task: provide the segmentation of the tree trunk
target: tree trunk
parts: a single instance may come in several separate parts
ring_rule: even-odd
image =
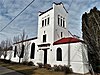
[[[21,58],[19,56],[19,64],[21,62]]]

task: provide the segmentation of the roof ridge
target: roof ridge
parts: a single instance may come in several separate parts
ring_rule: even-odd
[[[29,41],[32,40],[37,39],[37,37],[33,37],[35,38],[31,38],[24,40],[14,43],[12,44],[17,44],[23,42]]]
[[[75,37],[69,37],[65,38],[62,38],[54,42],[53,45],[63,44],[72,43],[82,42],[84,41],[80,39]]]

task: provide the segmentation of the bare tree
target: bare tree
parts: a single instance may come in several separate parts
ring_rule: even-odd
[[[14,36],[13,41],[13,43],[16,43],[20,41],[19,38],[19,36]]]
[[[3,53],[1,46],[0,47],[0,58],[2,55],[2,51]]]
[[[25,60],[26,62],[28,53],[28,48],[30,43],[27,41],[26,41],[28,37],[28,34],[27,36],[25,32],[24,29],[22,34],[19,35],[21,36],[14,37],[13,41],[17,43],[14,44],[17,44],[17,55],[19,58],[19,64],[21,60],[21,57],[22,59],[24,55]]]
[[[1,40],[0,47],[0,56],[4,54],[5,43],[4,39],[2,42]]]
[[[25,48],[24,55],[24,61],[28,61],[29,58],[28,57],[29,53],[28,48],[29,50],[30,42],[28,41],[27,40],[24,44]]]
[[[7,52],[11,50],[12,50],[12,43],[10,39],[8,39],[1,41],[1,44],[0,45],[4,58],[5,59],[8,53]],[[9,57],[9,61],[11,58],[12,57]],[[10,55],[10,54],[9,53],[9,55]]]

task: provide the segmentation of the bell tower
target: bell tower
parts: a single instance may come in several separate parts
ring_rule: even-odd
[[[65,8],[63,4],[64,3],[59,2],[61,3],[55,3],[54,1],[53,6],[54,7],[52,7],[47,10],[43,12],[39,12],[38,17],[38,35],[39,43],[53,43],[55,41],[68,36],[68,29],[67,25],[68,17],[68,13]]]
[[[67,28],[68,22],[68,13],[64,6],[62,2],[58,3],[54,3],[53,5],[54,11],[54,41],[56,41],[62,38],[67,37],[68,37],[68,26]]]

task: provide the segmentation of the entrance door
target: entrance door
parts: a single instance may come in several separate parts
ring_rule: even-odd
[[[44,52],[44,64],[47,64],[47,49],[45,49]]]

